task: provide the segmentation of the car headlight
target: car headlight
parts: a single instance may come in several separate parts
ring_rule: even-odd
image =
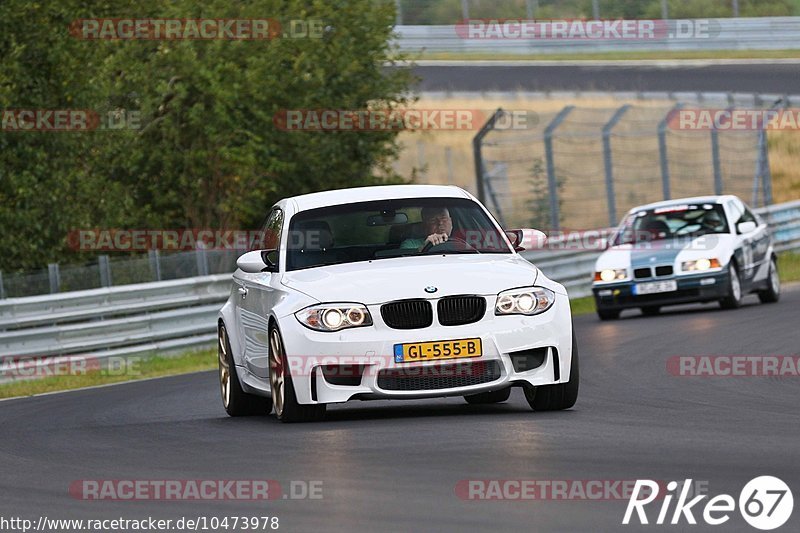
[[[323,304],[311,306],[295,313],[295,317],[304,325],[314,330],[329,332],[356,327],[369,326],[373,323],[369,311],[363,304],[351,303],[337,303],[333,304]]]
[[[703,258],[695,260],[682,262],[682,270],[685,271],[708,271],[706,270],[721,268],[721,262],[716,258]]]
[[[596,282],[600,281],[604,282],[608,282],[625,280],[628,278],[627,269],[605,269],[601,271],[596,271],[594,275],[594,281]]]
[[[555,293],[548,289],[541,287],[528,287],[530,288],[516,289],[501,292],[498,296],[495,311],[495,315],[510,315],[519,314],[531,316],[545,312],[555,303]]]

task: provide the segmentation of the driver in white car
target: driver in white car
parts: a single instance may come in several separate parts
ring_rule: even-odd
[[[401,249],[416,249],[421,252],[428,244],[435,246],[446,242],[449,238],[453,229],[453,223],[448,209],[444,207],[426,207],[421,210],[422,225],[424,232],[428,236],[424,239],[418,238],[409,238],[403,241],[400,246]]]

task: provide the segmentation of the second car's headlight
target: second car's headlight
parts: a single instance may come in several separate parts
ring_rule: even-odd
[[[701,259],[690,261],[686,261],[682,263],[682,271],[706,271],[712,269],[716,269],[721,268],[720,261],[716,258],[701,258]]]
[[[555,303],[555,293],[548,289],[541,287],[532,287],[528,288],[515,289],[502,292],[498,296],[495,311],[495,315],[511,315],[516,314],[529,315],[534,315],[542,313],[548,310]]]
[[[596,282],[600,281],[604,282],[608,282],[626,280],[628,277],[626,269],[605,269],[601,271],[596,271],[594,275],[594,281]]]
[[[372,325],[371,315],[364,304],[350,303],[336,303],[334,304],[323,304],[311,306],[295,313],[296,318],[304,325],[314,330],[330,332],[350,328]]]

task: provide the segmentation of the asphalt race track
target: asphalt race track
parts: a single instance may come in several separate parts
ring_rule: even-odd
[[[599,91],[740,92],[745,93],[800,94],[800,65],[793,63],[754,63],[714,64],[667,62],[671,66],[602,64],[588,63],[584,65],[465,66],[426,65],[414,67],[414,74],[421,79],[416,89],[423,91]]]
[[[223,413],[215,373],[209,372],[53,395],[0,402],[1,516],[68,518],[178,518],[182,516],[279,516],[281,531],[459,531],[480,529],[498,531],[616,531],[642,528],[620,525],[627,501],[464,501],[455,494],[457,482],[472,479],[625,480],[644,478],[668,481],[690,478],[707,482],[708,493],[738,495],[747,480],[762,475],[777,475],[797,491],[800,486],[800,377],[676,377],[666,371],[667,358],[677,355],[798,355],[798,315],[800,287],[794,286],[777,305],[760,305],[752,295],[740,311],[721,311],[715,306],[687,306],[647,319],[634,312],[617,322],[601,323],[592,315],[575,319],[581,354],[581,395],[574,410],[534,414],[517,388],[508,403],[495,406],[469,406],[460,399],[401,402],[359,402],[331,408],[326,422],[302,425],[281,425],[273,416],[231,419]],[[71,482],[83,479],[275,479],[285,488],[293,480],[322,480],[322,500],[233,501],[80,501],[68,495]],[[719,531],[754,531],[736,511]],[[797,530],[798,510],[794,515],[782,530]],[[680,529],[707,530],[708,526],[688,527],[684,521]],[[671,530],[668,526],[649,526],[649,531]],[[651,507],[650,520],[654,520],[659,507]]]

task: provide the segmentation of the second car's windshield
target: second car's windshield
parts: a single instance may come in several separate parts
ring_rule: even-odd
[[[300,212],[291,219],[287,244],[287,270],[296,270],[318,266],[426,254],[511,253],[509,245],[481,207],[472,200],[455,198],[416,198],[386,200],[339,205]]]
[[[633,213],[623,222],[613,244],[632,244],[684,237],[689,238],[712,233],[728,233],[729,229],[722,205],[718,204],[683,204],[638,211]]]

